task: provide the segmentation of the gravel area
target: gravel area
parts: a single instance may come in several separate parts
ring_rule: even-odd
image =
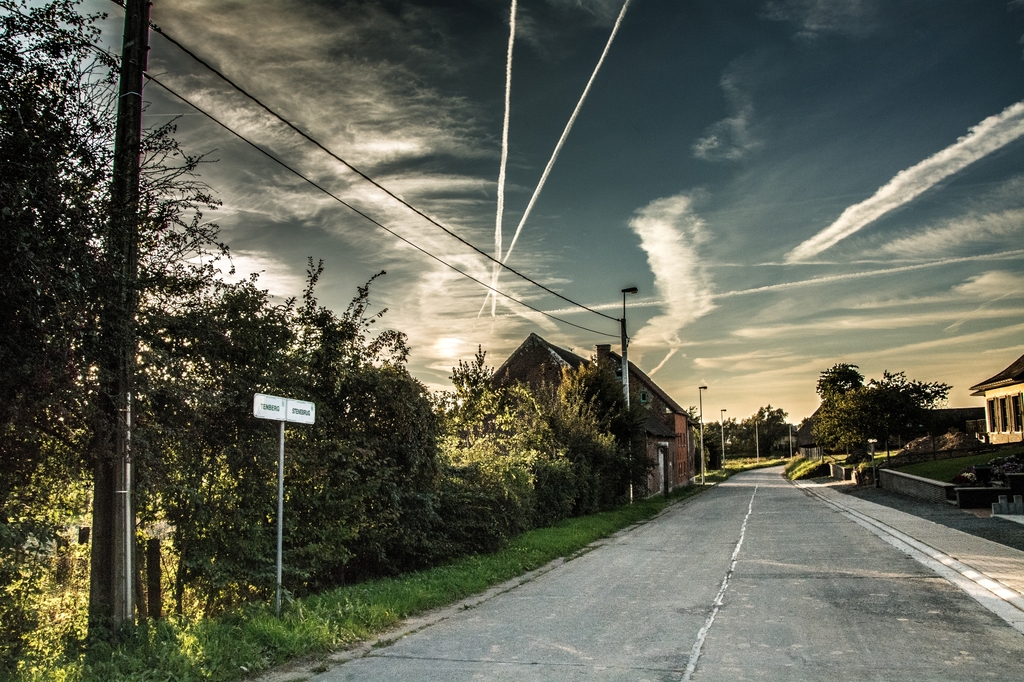
[[[1024,551],[1024,524],[1000,518],[985,517],[959,508],[947,503],[934,503],[868,486],[858,486],[848,483],[838,483],[832,487],[844,493],[859,497],[868,501],[927,519],[939,524],[1023,551]],[[828,479],[821,479],[825,484]]]

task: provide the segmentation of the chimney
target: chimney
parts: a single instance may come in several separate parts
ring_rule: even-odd
[[[599,364],[603,361],[607,361],[610,359],[611,345],[609,344],[596,344],[597,356],[597,360]]]

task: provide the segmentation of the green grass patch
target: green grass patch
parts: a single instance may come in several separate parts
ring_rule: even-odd
[[[664,496],[647,499],[611,511],[564,521],[554,526],[525,533],[494,554],[465,557],[450,564],[415,573],[348,586],[287,603],[279,620],[269,604],[250,604],[219,617],[194,620],[174,618],[138,628],[119,646],[101,649],[39,669],[24,670],[20,680],[66,680],[70,682],[175,680],[179,682],[236,680],[299,657],[324,653],[368,638],[398,624],[403,618],[451,604],[559,558],[572,555],[595,541],[653,516],[666,507],[703,489],[695,485]]]
[[[785,468],[785,476],[791,480],[797,480],[828,475],[830,471],[828,462],[819,460],[811,460],[799,457],[788,462]]]
[[[732,474],[747,470],[777,466],[785,464],[791,460],[788,458],[771,458],[763,457],[759,459],[754,457],[747,458],[725,459],[724,468]]]
[[[898,471],[946,483],[951,482],[965,467],[981,464],[986,464],[993,459],[1023,454],[1024,448],[1013,448],[997,452],[991,452],[964,457],[941,460],[920,462],[897,468]]]
[[[708,484],[720,483],[739,472],[754,469],[778,466],[790,460],[783,458],[777,458],[773,459],[761,458],[759,461],[755,458],[750,458],[744,458],[726,459],[723,468],[715,470],[708,469],[705,473],[705,483]]]

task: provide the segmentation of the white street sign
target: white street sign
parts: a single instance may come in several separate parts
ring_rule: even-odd
[[[254,397],[253,413],[255,417],[265,419],[310,424],[315,423],[315,403],[256,393]]]
[[[311,402],[287,399],[286,404],[286,413],[287,421],[308,424],[313,424],[315,420],[315,404]]]
[[[286,421],[286,410],[287,398],[261,394],[256,393],[254,397],[254,404],[253,413],[257,418],[268,419],[279,421]]]
[[[285,422],[294,422],[306,424],[313,424],[315,420],[315,406],[313,402],[303,401],[256,393],[254,394],[253,413],[256,418],[279,421],[278,493],[276,583],[275,614],[280,617],[283,562],[283,522]]]

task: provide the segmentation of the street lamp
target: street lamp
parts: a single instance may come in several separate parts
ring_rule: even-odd
[[[705,384],[698,387],[699,397],[699,401],[700,441],[701,465],[701,485],[705,485],[705,461],[704,438],[703,424],[702,403],[702,392],[708,388]]]
[[[754,417],[755,433],[755,442],[756,462],[760,463],[759,462],[759,447],[758,426],[758,422],[756,413]]]
[[[626,408],[629,409],[630,405],[630,397],[628,377],[628,340],[626,322],[626,294],[638,294],[638,288],[634,286],[621,289],[623,300],[623,313],[620,319],[621,363],[622,379]],[[629,493],[629,499],[631,505],[633,503],[634,493],[632,478],[632,444],[630,444],[629,449],[630,472]]]
[[[720,409],[721,442],[722,448],[722,454],[720,466],[724,467],[725,455],[724,425],[724,413],[728,410],[725,408]]]
[[[638,288],[634,286],[622,289],[621,292],[623,296],[623,313],[620,322],[620,333],[622,368],[622,378],[623,388],[627,409],[630,405],[629,383],[628,376],[628,340],[626,322],[626,294],[638,294]]]

